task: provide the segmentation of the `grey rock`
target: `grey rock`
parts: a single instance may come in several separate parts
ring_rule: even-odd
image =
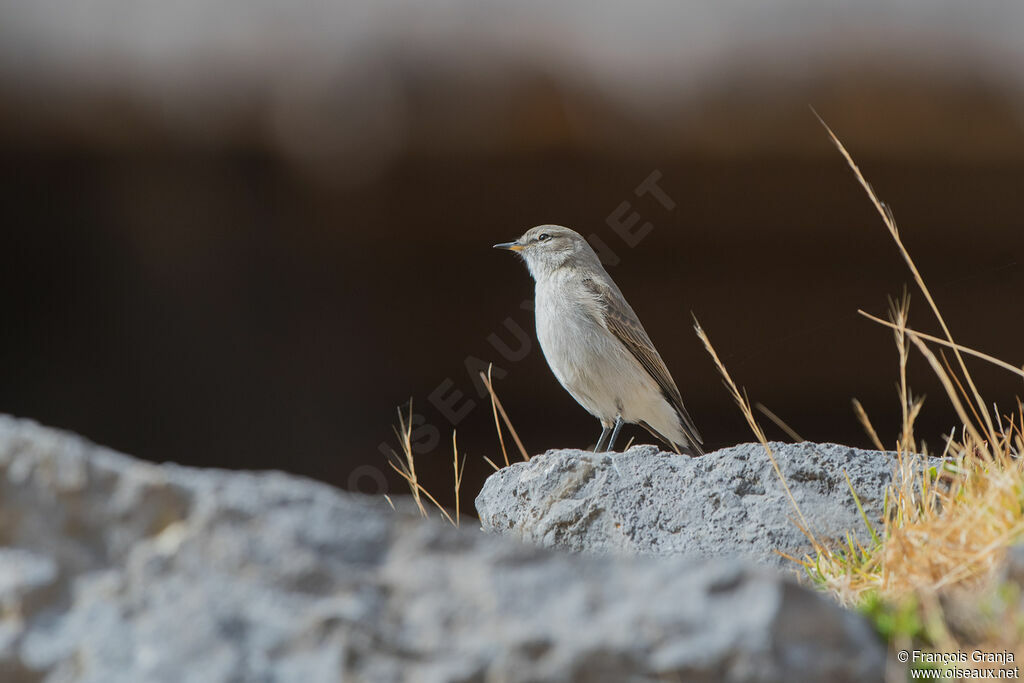
[[[0,416],[0,644],[0,680],[12,683],[43,681],[118,682],[323,681],[700,681],[879,680],[882,674],[883,650],[862,618],[770,571],[727,561],[699,562],[677,558],[601,557],[558,552],[393,511],[382,503],[281,473],[240,473],[147,464],[36,424]]]
[[[795,521],[799,519],[761,444],[739,444],[695,459],[662,452],[653,446],[636,446],[623,453],[603,454],[577,450],[554,450],[491,474],[475,502],[484,530],[512,535],[537,544],[585,551],[688,556],[703,558],[735,556],[778,567],[797,567],[775,551],[799,558],[811,550],[811,543]],[[893,455],[832,444],[770,444],[794,498],[816,537],[822,539],[843,539],[848,531],[864,543],[870,537],[844,476],[845,471],[872,525],[880,521],[885,488],[890,482],[894,464]]]

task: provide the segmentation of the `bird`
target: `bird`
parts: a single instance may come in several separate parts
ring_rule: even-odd
[[[589,243],[576,231],[557,225],[539,225],[528,230],[515,241],[497,244],[493,248],[516,252],[524,261],[535,283],[535,317],[537,338],[549,367],[562,387],[589,413],[600,420],[602,429],[594,452],[611,452],[623,423],[639,424],[678,453],[694,457],[703,455],[703,439],[683,403],[681,395],[667,367],[635,313]]]

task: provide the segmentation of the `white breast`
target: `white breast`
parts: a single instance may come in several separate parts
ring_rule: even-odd
[[[655,383],[630,353],[600,322],[600,310],[596,301],[583,286],[563,277],[554,276],[539,282],[536,288],[536,318],[538,339],[549,366],[560,383],[588,412],[602,420],[612,422],[619,413],[628,421],[651,420],[651,401],[663,402]]]

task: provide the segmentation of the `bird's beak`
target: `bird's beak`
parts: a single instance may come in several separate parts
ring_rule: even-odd
[[[498,249],[509,250],[518,252],[522,250],[523,246],[517,240],[512,242],[502,243],[493,245],[493,248]]]

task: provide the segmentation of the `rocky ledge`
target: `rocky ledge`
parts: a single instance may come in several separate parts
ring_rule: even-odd
[[[781,574],[743,562],[672,557],[627,557],[563,552],[395,512],[385,505],[286,474],[230,472],[145,463],[34,423],[0,416],[0,680],[10,683],[45,681],[131,682],[508,681],[702,681],[881,680],[885,652],[866,622]],[[557,463],[585,462],[552,453],[511,471],[520,475]],[[606,464],[622,470],[638,451]],[[496,502],[492,483],[487,499]],[[763,486],[772,488],[765,469]]]
[[[691,556],[696,558],[737,557],[776,567],[796,567],[776,551],[801,558],[812,546],[796,522],[799,518],[762,445],[744,444],[693,458],[662,452],[653,446],[635,446],[624,453],[602,454],[577,450],[554,450],[504,469],[490,476],[475,502],[484,529],[509,535],[541,545],[584,551],[616,551],[630,554]],[[867,529],[851,493],[851,485],[873,524],[880,519],[884,490],[891,480],[894,463],[892,455],[831,444],[801,443],[771,443],[775,458],[799,507],[815,535],[823,539],[842,539],[849,532],[866,541]]]

